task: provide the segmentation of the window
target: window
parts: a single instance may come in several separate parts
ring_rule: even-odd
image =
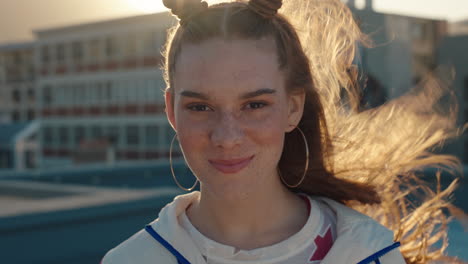
[[[18,88],[14,88],[16,89],[13,89],[12,94],[12,98],[13,102],[18,103],[19,103],[21,99],[20,90]]]
[[[103,137],[103,131],[102,127],[98,126],[92,126],[91,129],[91,137],[94,139],[99,139]]]
[[[13,111],[12,114],[12,118],[11,118],[13,122],[17,122],[20,121],[20,113],[17,111]]]
[[[95,102],[99,104],[105,103],[104,102],[105,90],[104,83],[102,82],[100,82],[95,85],[94,86],[95,91],[96,93],[96,97],[94,101]]]
[[[112,98],[112,82],[108,81],[103,85],[105,85],[105,89],[104,94],[105,92],[104,98],[104,102],[107,104],[111,102]]]
[[[25,162],[26,168],[36,168],[37,164],[36,157],[35,153],[32,151],[25,151]]]
[[[52,88],[49,86],[44,86],[43,89],[43,102],[45,106],[50,106],[52,103]]]
[[[11,53],[6,53],[3,55],[4,57],[5,64],[10,66],[14,64],[15,63],[14,60],[14,55],[10,52]]]
[[[136,38],[134,34],[129,34],[126,36],[125,43],[125,56],[130,57],[132,57],[136,55]]]
[[[83,99],[82,104],[87,105],[89,105],[92,100],[92,93],[93,85],[92,83],[88,83],[83,85],[82,94],[83,92]]]
[[[157,102],[158,95],[160,92],[156,85],[156,81],[154,80],[146,80],[145,84],[146,94],[146,101],[149,102],[153,103]]]
[[[29,121],[34,120],[35,116],[35,114],[34,110],[30,109],[27,111],[27,118]]]
[[[56,48],[57,61],[60,62],[64,62],[65,60],[65,45],[62,43],[61,43],[57,45]]]
[[[35,92],[33,88],[28,88],[27,93],[28,100],[31,102],[34,102],[35,100]]]
[[[77,146],[79,146],[82,141],[84,140],[85,136],[85,128],[82,126],[75,126],[74,130],[75,134],[75,139],[74,141]]]
[[[78,83],[80,84],[76,84],[73,89],[74,89],[74,98],[75,104],[79,105],[84,103],[85,101],[85,85],[82,83]]]
[[[41,57],[42,63],[44,63],[45,64],[50,62],[50,60],[49,47],[47,46],[43,46],[41,49]]]
[[[83,58],[83,45],[81,42],[77,41],[76,41],[72,43],[72,56],[74,61],[77,62],[81,62]]]
[[[120,131],[118,126],[111,125],[113,126],[107,126],[107,132],[106,132],[108,140],[111,144],[115,146],[118,145],[119,141]]]
[[[413,38],[418,39],[422,39],[422,37],[424,33],[424,25],[420,23],[415,23],[412,27],[412,32]]]
[[[45,144],[52,144],[53,140],[53,128],[51,127],[45,127],[43,131],[43,140]]]
[[[68,127],[62,127],[64,126],[60,127],[59,127],[58,131],[59,135],[59,142],[63,145],[65,145],[69,143],[69,131]]]
[[[94,39],[89,42],[89,59],[92,61],[98,61],[100,57],[100,43],[98,39]]]
[[[155,125],[150,125],[145,127],[145,139],[146,147],[149,147],[154,148],[158,146],[159,140],[159,127]]]
[[[126,95],[126,91],[125,82],[123,81],[119,81],[116,83],[117,87],[117,94],[118,94],[117,98],[118,98],[117,102],[121,103],[125,103],[127,100]]]
[[[62,105],[65,103],[64,100],[64,85],[65,84],[61,83],[55,86],[52,93],[55,95],[55,99],[54,106],[61,105]]]
[[[137,97],[137,91],[136,93],[137,85],[137,80],[128,80],[124,82],[126,102],[131,103],[136,103],[138,98]]]
[[[4,151],[0,150],[0,168],[10,168],[12,167],[11,162],[11,156],[12,156],[10,151]]]
[[[146,101],[146,97],[145,82],[144,80],[137,80],[135,83],[134,87],[134,91],[133,92],[136,96],[136,101],[139,102],[144,102]]]
[[[137,146],[139,143],[139,127],[135,125],[131,125],[126,127],[126,141],[129,146]]]
[[[110,36],[105,39],[105,53],[107,58],[115,58],[118,53],[118,38],[116,37]]]
[[[14,52],[13,55],[13,62],[17,65],[21,64],[23,62],[22,57],[22,55],[20,51],[16,51],[18,52]]]
[[[36,73],[35,74],[35,70],[31,63],[27,68],[27,70],[25,80],[28,81],[34,81]]]

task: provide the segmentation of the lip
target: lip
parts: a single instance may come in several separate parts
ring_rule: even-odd
[[[231,174],[236,173],[240,171],[248,165],[252,159],[253,159],[254,155],[251,156],[246,158],[235,159],[225,160],[209,160],[210,164],[218,170],[222,172],[227,174]]]

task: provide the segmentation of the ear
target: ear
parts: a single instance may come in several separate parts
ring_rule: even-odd
[[[305,97],[305,92],[299,92],[301,93],[296,93],[288,95],[288,126],[286,130],[286,132],[290,132],[296,128],[296,127],[299,123],[302,117],[304,109]]]
[[[173,101],[174,103],[173,95],[174,94],[166,90],[165,95],[165,110],[167,118],[170,124],[175,131],[176,131],[175,115],[174,110],[174,106]]]

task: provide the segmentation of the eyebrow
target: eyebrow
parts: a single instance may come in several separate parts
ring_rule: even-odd
[[[263,88],[252,92],[248,92],[240,96],[241,99],[247,99],[255,97],[266,94],[275,94],[276,92],[276,90],[268,88]]]
[[[208,100],[208,96],[205,95],[201,93],[186,90],[181,92],[180,93],[181,97],[182,96],[194,98],[205,100]]]
[[[276,90],[268,88],[263,88],[258,90],[250,92],[245,93],[240,96],[240,99],[248,99],[256,97],[261,95],[268,94],[275,94]],[[185,90],[180,93],[181,96],[189,97],[204,100],[208,100],[209,98],[207,95],[193,91]]]

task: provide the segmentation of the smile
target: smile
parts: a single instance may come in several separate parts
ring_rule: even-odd
[[[226,160],[209,160],[210,164],[218,170],[224,173],[229,174],[237,173],[248,165],[253,158],[255,156],[253,155],[247,158],[238,159]]]

